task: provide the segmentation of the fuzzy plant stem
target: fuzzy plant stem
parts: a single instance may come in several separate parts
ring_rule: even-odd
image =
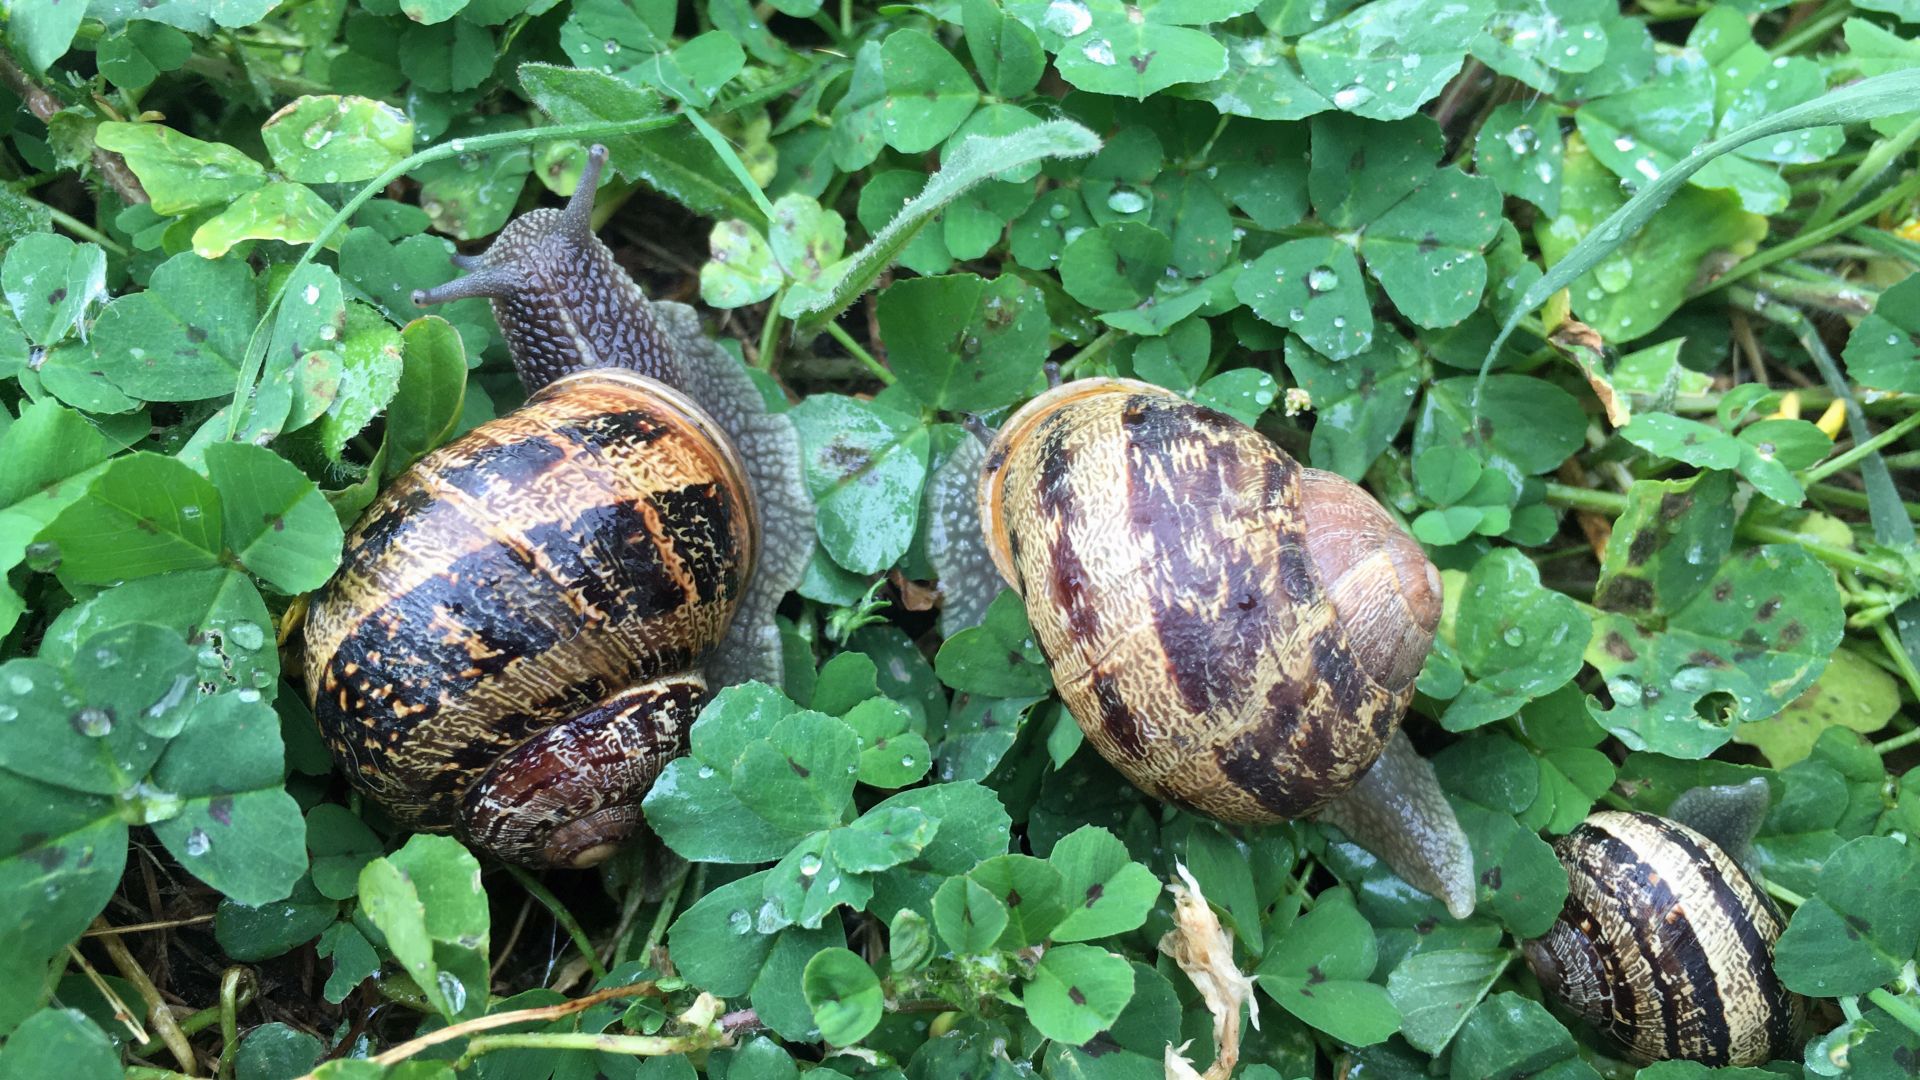
[[[597,121],[546,126],[452,140],[408,156],[366,183],[323,227],[293,265],[286,281],[312,261],[352,217],[368,202],[395,181],[422,166],[468,154],[477,154],[547,141],[600,139],[636,134],[669,126],[681,119],[677,114],[665,114],[618,121]],[[266,338],[284,294],[284,286],[270,297],[251,337],[239,371],[227,437],[232,439],[240,430],[247,411],[239,407],[258,378],[265,361]]]
[[[1816,538],[1777,526],[1742,522],[1737,531],[1742,538],[1762,543],[1785,543],[1801,547],[1831,566],[1851,570],[1885,583],[1899,585],[1905,580],[1902,573],[1860,553],[1822,542]],[[1600,490],[1550,482],[1547,486],[1547,500],[1557,505],[1616,516],[1625,511],[1629,501],[1626,495]]]

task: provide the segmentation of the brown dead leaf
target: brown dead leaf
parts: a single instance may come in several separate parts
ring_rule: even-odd
[[[1241,1005],[1246,1004],[1253,1027],[1258,1028],[1257,1002],[1253,998],[1254,979],[1240,971],[1233,960],[1233,934],[1222,927],[1193,876],[1182,863],[1174,866],[1181,880],[1167,886],[1175,897],[1174,926],[1159,942],[1159,950],[1173,959],[1201,994],[1214,1020],[1215,1061],[1204,1073],[1197,1073],[1181,1053],[1186,1047],[1167,1046],[1165,1063],[1167,1080],[1227,1080],[1238,1061]]]

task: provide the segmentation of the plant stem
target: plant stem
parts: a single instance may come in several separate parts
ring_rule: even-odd
[[[1852,570],[1879,581],[1897,585],[1904,584],[1904,575],[1858,552],[1837,547],[1810,536],[1777,526],[1757,523],[1741,523],[1736,531],[1743,538],[1762,543],[1783,543],[1801,547],[1830,566]],[[1617,516],[1625,511],[1629,502],[1627,495],[1557,483],[1547,483],[1547,500],[1558,505]]]
[[[508,870],[522,886],[544,906],[567,933],[597,979],[604,979],[607,975],[607,970],[600,962],[589,938],[577,920],[559,899],[542,883],[525,870],[512,864],[505,864]]]
[[[852,356],[859,361],[880,381],[886,385],[893,385],[897,380],[896,375],[882,365],[843,328],[835,320],[824,323],[824,329]]]
[[[1820,228],[1825,225],[1886,169],[1920,139],[1920,116],[1896,134],[1876,140],[1855,168],[1840,184],[1825,195],[1803,225],[1803,230]]]
[[[117,935],[108,935],[99,939],[120,973],[132,983],[148,1009],[148,1019],[183,1071],[193,1076],[197,1068],[197,1059],[186,1035],[177,1024],[170,1007],[164,1000],[150,978]],[[95,919],[93,925],[96,929],[109,925],[103,916]]]
[[[220,990],[219,1019],[222,1037],[222,1048],[219,1056],[217,1073],[221,1080],[232,1080],[234,1073],[234,1057],[239,1046],[238,1023],[237,1017],[243,987],[252,981],[251,971],[238,965],[229,968],[223,973]]]
[[[1762,543],[1781,543],[1799,547],[1833,567],[1847,569],[1882,582],[1895,585],[1904,585],[1904,576],[1897,570],[1884,566],[1877,561],[1858,552],[1833,546],[1808,535],[1778,526],[1755,523],[1742,523],[1736,531],[1743,538]]]
[[[1876,988],[1868,993],[1868,999],[1916,1034],[1920,1036],[1920,1010],[1913,1002],[1903,995],[1897,996],[1882,988]]]
[[[491,1051],[510,1049],[539,1049],[580,1050],[648,1057],[691,1053],[723,1046],[727,1040],[723,1034],[694,1034],[682,1036],[647,1036],[576,1032],[534,1033],[477,1036],[470,1040],[458,1066]]]
[[[769,301],[761,332],[756,360],[757,365],[761,370],[771,373],[774,367],[779,343],[779,333],[782,321],[779,311],[780,306],[785,294],[785,287],[782,286]]]
[[[1897,440],[1920,425],[1920,411],[1906,417],[1864,442],[1857,444],[1849,450],[1825,462],[1810,468],[1801,474],[1802,483],[1812,484],[1850,466],[1881,448]]]
[[[1629,504],[1628,496],[1614,492],[1549,482],[1546,486],[1549,501],[1566,507],[1617,516],[1625,511]]]
[[[660,905],[637,958],[643,964],[651,966],[653,954],[666,934],[679,899],[687,885],[690,873],[683,872],[677,881],[670,885],[660,901]]]
[[[1849,509],[1867,509],[1871,506],[1868,497],[1862,492],[1832,484],[1817,483],[1808,485],[1809,494],[1815,498]],[[1902,504],[1909,517],[1920,519],[1920,503],[1908,501]],[[1888,457],[1887,462],[1890,468],[1906,467],[1893,457]]]
[[[1920,191],[1920,174],[1915,174],[1844,216],[1817,228],[1808,229],[1791,239],[1748,257],[1694,295],[1706,295],[1737,282],[1766,267],[1795,255],[1845,232]]]
[[[1881,742],[1874,744],[1875,751],[1883,757],[1920,742],[1920,726]],[[1903,652],[1896,651],[1896,655],[1904,655]]]
[[[185,1035],[192,1036],[218,1023],[221,1019],[223,1005],[215,1005],[175,1020],[178,1027]],[[134,1046],[131,1050],[132,1057],[149,1058],[166,1047],[159,1039],[147,1039]],[[253,979],[242,984],[236,1003],[237,1007],[244,1007],[253,1001],[255,990]]]
[[[1855,316],[1865,315],[1873,309],[1879,293],[1821,275],[1815,280],[1803,273],[1761,273],[1754,276],[1751,287],[1761,292],[1770,294],[1776,299],[1842,315]],[[1791,272],[1795,264],[1790,264],[1782,269]]]
[[[1804,897],[1768,879],[1764,884],[1765,891],[1779,901],[1792,907],[1797,908],[1804,905],[1806,901]]]
[[[216,918],[212,913],[183,919],[157,921],[119,926],[95,926],[84,932],[82,937],[94,937],[112,935],[121,935],[156,930],[161,930],[202,924],[211,922]]]
[[[1061,365],[1060,370],[1063,378],[1069,378],[1077,374],[1082,366],[1097,358],[1113,346],[1123,336],[1123,332],[1114,328],[1109,328],[1077,352]]]
[[[1916,668],[1915,662],[1900,640],[1894,626],[1888,620],[1884,619],[1874,625],[1875,632],[1898,674],[1905,680],[1911,693],[1920,700],[1920,668]]]
[[[54,223],[80,239],[92,242],[124,258],[129,254],[126,248],[115,240],[92,226],[53,206],[43,203],[38,203],[48,211]],[[22,193],[16,193],[29,201],[40,202]]]
[[[640,996],[665,996],[650,982],[643,982],[604,990],[556,1005],[509,1011],[480,1017],[433,1031],[388,1049],[371,1059],[375,1064],[386,1066],[403,1061],[431,1047],[489,1029],[521,1023],[550,1021],[581,1011],[608,1000]],[[301,1080],[311,1080],[311,1072]]]
[[[1830,0],[1821,10],[1786,37],[1777,42],[1768,52],[1773,57],[1785,56],[1809,45],[1816,44],[1850,16],[1853,10],[1847,0]]]

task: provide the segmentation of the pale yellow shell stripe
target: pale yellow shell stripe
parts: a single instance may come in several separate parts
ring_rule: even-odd
[[[1789,1043],[1798,1017],[1776,1005],[1781,995],[1771,965],[1771,945],[1781,930],[1777,916],[1746,874],[1710,841],[1682,825],[1652,816],[1606,811],[1591,816],[1584,827],[1615,842],[1583,843],[1571,872],[1574,892],[1599,937],[1614,944],[1613,957],[1623,982],[1614,987],[1616,1003],[1624,996],[1629,1011],[1614,1028],[1647,1060],[1678,1057],[1714,1062],[1754,1063],[1767,1061],[1775,1050]],[[1686,897],[1661,911],[1603,898],[1634,893],[1618,879],[1629,874],[1653,896]]]

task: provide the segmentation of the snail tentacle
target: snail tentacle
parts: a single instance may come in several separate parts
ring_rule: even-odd
[[[524,386],[531,392],[572,371],[613,367],[635,371],[685,392],[719,424],[741,455],[763,536],[756,570],[728,636],[709,666],[717,686],[753,679],[780,684],[783,666],[774,613],[781,599],[798,584],[813,546],[814,509],[802,475],[798,435],[788,417],[772,412],[745,368],[705,335],[696,312],[682,304],[650,302],[591,229],[593,199],[608,155],[605,146],[596,145],[566,208],[533,210],[511,221],[482,256],[467,261],[480,267],[469,275],[418,295],[417,302],[433,303],[472,296],[489,297]]]

